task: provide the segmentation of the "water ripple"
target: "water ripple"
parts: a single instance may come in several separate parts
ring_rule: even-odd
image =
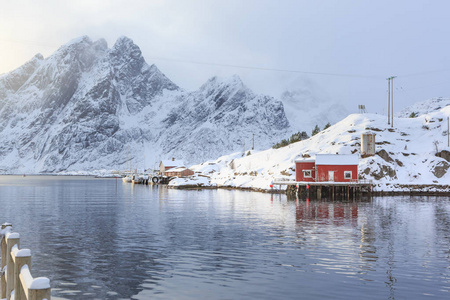
[[[296,299],[300,297],[308,299],[343,299],[354,298],[377,299],[394,299],[431,297],[448,299],[450,288],[450,204],[448,198],[400,197],[377,198],[368,202],[312,201],[288,200],[285,196],[226,190],[191,191],[171,190],[163,187],[135,186],[114,180],[99,180],[81,177],[26,177],[2,176],[0,180],[0,202],[3,220],[13,222],[15,230],[21,233],[22,247],[31,248],[33,257],[33,274],[50,277],[55,299]]]

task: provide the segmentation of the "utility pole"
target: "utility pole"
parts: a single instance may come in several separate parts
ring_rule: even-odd
[[[252,143],[252,150],[254,150],[254,134],[253,132]]]
[[[387,77],[388,83],[388,126],[390,123],[391,127],[393,127],[393,92],[394,88],[393,79],[397,77],[396,76],[392,76],[388,78]],[[392,85],[391,83],[392,80]]]
[[[394,83],[393,79],[397,77],[396,76],[392,76],[391,79],[392,82],[391,87],[392,91],[391,98],[391,127],[393,127],[393,118],[394,110],[393,112],[394,106]]]
[[[390,84],[391,78],[387,78],[388,82],[388,126],[390,123],[390,91],[391,93],[390,88]]]

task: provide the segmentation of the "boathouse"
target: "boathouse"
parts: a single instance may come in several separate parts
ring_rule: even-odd
[[[189,176],[194,175],[194,172],[191,170],[183,166],[184,167],[172,168],[164,173],[166,174],[165,175],[169,177],[185,177]]]
[[[165,176],[165,172],[171,169],[175,168],[184,167],[184,162],[180,160],[175,160],[175,158],[170,159],[172,160],[161,160],[159,165],[160,173]]]
[[[355,182],[358,178],[358,173],[359,155],[320,154],[317,154],[315,159],[298,159],[295,161],[296,165],[296,182]]]

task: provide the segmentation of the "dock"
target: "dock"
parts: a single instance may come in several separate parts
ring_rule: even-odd
[[[372,195],[373,187],[372,181],[366,180],[355,180],[344,182],[325,181],[321,182],[315,182],[295,181],[287,179],[275,179],[272,184],[274,189],[277,185],[280,190],[282,186],[287,186],[286,193],[289,195],[300,197],[305,197],[309,199],[313,198],[322,199],[323,196],[333,200],[337,197],[341,199],[348,199],[346,200],[354,199],[362,195]]]

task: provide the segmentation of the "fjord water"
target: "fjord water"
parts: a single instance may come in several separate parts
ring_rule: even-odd
[[[289,200],[286,196],[234,190],[175,190],[164,187],[133,185],[114,179],[98,179],[82,177],[30,176],[0,176],[0,222],[12,222],[15,230],[21,234],[21,248],[30,248],[32,255],[32,275],[50,277],[54,299],[334,299],[448,299],[450,295],[450,202],[447,197],[388,197],[349,202],[299,199]]]

